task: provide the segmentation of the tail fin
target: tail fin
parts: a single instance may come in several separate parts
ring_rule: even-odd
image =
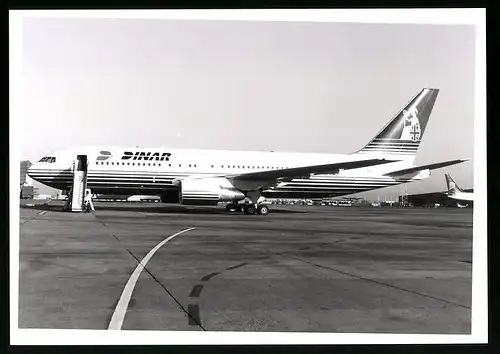
[[[355,153],[382,155],[387,155],[400,160],[414,160],[434,105],[438,95],[439,89],[424,88],[364,147]]]
[[[447,185],[448,191],[448,195],[453,195],[457,193],[458,192],[462,192],[464,191],[460,188],[458,186],[454,181],[449,174],[445,174],[445,177]]]

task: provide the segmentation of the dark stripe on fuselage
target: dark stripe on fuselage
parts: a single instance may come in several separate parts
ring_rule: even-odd
[[[275,186],[264,191],[262,195],[289,196],[297,197],[301,195],[328,196],[349,194],[392,186],[409,180],[398,180],[385,177],[361,177],[354,179],[353,177],[333,175],[313,175],[309,178],[294,179],[289,182],[280,182]],[[186,173],[133,171],[115,171],[96,170],[88,172],[88,187],[92,189],[94,193],[119,193],[123,192],[137,194],[160,194],[166,190],[178,190],[171,182],[177,178],[188,176]],[[61,189],[69,189],[72,183],[73,173],[67,170],[31,170],[29,175],[40,182]],[[186,197],[197,198],[202,195],[191,195]],[[214,173],[205,173],[205,174],[213,177]],[[197,173],[198,176],[204,173]]]

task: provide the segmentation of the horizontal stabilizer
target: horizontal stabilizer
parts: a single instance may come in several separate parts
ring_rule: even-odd
[[[384,174],[387,176],[397,176],[409,174],[429,169],[430,170],[432,170],[440,168],[457,164],[468,161],[470,159],[457,159],[455,160],[451,160],[432,164],[417,166],[409,168],[396,171],[394,171]]]
[[[328,164],[282,169],[265,171],[253,172],[231,176],[232,178],[236,179],[258,181],[267,181],[282,178],[298,178],[308,176],[311,174],[328,173],[336,173],[341,169],[353,169],[389,163],[394,161],[383,159],[368,159],[364,160],[350,161]]]

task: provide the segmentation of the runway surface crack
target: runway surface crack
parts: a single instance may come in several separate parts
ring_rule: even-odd
[[[356,275],[352,273],[347,272],[331,267],[308,261],[305,260],[298,257],[295,257],[288,254],[280,254],[281,256],[297,260],[317,267],[325,269],[334,271],[338,273],[346,275],[357,279],[369,282],[388,287],[416,295],[428,298],[445,303],[459,307],[465,308],[470,310],[471,308],[467,306],[444,299],[412,290],[400,287],[387,283]]]

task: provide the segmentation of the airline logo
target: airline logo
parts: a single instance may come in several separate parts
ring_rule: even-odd
[[[411,109],[407,110],[403,110],[403,128],[400,140],[410,140],[414,142],[419,141],[421,135],[421,131],[420,126],[418,115],[418,111],[416,107],[412,107]]]
[[[100,155],[97,158],[98,161],[103,161],[109,159],[111,157],[111,153],[108,151],[100,151]]]
[[[139,151],[135,152],[125,151],[122,157],[121,156],[121,160],[127,160],[131,159],[134,160],[138,160],[153,161],[151,160],[160,161],[169,161],[169,159],[171,155],[171,153],[149,152]]]

